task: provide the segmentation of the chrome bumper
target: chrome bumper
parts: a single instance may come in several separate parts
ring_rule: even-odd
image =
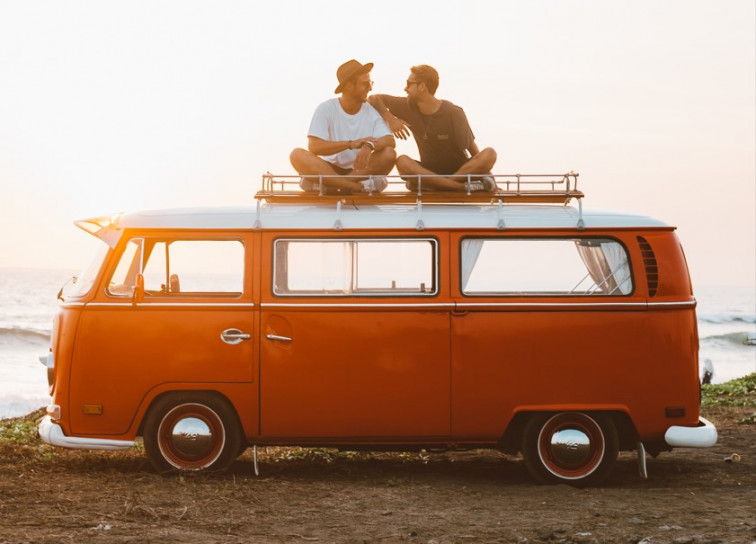
[[[135,441],[114,440],[97,438],[69,437],[64,434],[62,428],[57,424],[52,422],[51,416],[45,416],[40,423],[38,427],[39,434],[42,441],[50,445],[76,449],[103,450],[121,450],[134,447]]]
[[[711,422],[702,417],[699,417],[699,425],[695,427],[675,426],[669,427],[665,433],[664,438],[666,443],[672,447],[709,447],[716,444],[718,437],[717,430]]]

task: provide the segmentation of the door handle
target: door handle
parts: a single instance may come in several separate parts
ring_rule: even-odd
[[[291,342],[292,338],[284,336],[276,335],[272,334],[268,334],[267,333],[266,338],[270,340],[286,342]]]
[[[251,337],[251,335],[243,332],[239,329],[231,328],[223,331],[220,336],[223,342],[231,345],[235,345],[240,343],[245,340],[249,340]]]

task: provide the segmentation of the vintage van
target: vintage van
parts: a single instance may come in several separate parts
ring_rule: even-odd
[[[287,445],[389,450],[493,448],[523,455],[525,465],[536,481],[590,485],[607,477],[621,450],[637,450],[641,475],[646,475],[645,457],[676,447],[704,447],[716,444],[716,429],[699,415],[700,394],[695,303],[683,250],[672,226],[646,216],[583,210],[576,173],[556,176],[498,176],[496,194],[429,194],[392,191],[380,194],[329,196],[292,190],[294,179],[266,174],[256,205],[143,212],[75,222],[102,241],[102,251],[74,282],[63,288],[46,363],[52,399],[38,431],[46,443],[70,448],[129,449],[142,436],[147,456],[157,471],[219,470],[227,468],[248,446]]]

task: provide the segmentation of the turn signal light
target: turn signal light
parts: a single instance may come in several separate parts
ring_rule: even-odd
[[[86,415],[103,415],[103,405],[99,404],[83,404],[83,413]]]
[[[59,420],[61,417],[61,407],[56,404],[51,404],[46,407],[46,412],[52,420]]]

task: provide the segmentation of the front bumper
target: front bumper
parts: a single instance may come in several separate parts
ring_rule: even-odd
[[[672,447],[709,447],[716,444],[718,437],[717,430],[711,422],[702,417],[699,417],[699,423],[697,427],[674,426],[669,427],[665,433],[664,438],[666,443]]]
[[[74,449],[101,450],[119,450],[128,449],[134,446],[135,441],[113,440],[109,439],[78,437],[69,437],[64,434],[62,428],[57,424],[53,422],[50,416],[45,416],[38,426],[38,430],[41,440],[47,444]]]

